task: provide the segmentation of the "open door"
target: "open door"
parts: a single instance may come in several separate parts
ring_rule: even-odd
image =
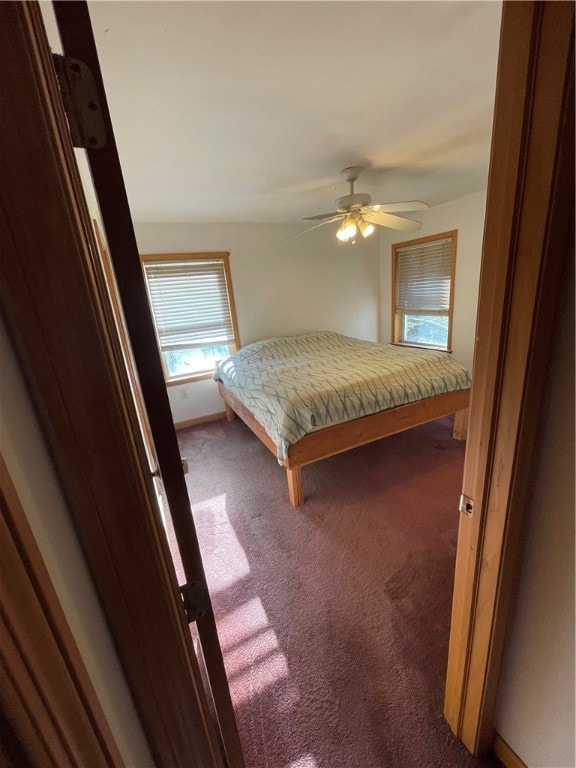
[[[153,441],[147,446],[121,339],[106,285],[106,278],[79,176],[59,88],[37,3],[3,3],[0,7],[3,46],[0,50],[2,134],[0,145],[2,184],[0,200],[0,302],[5,321],[26,377],[110,628],[138,711],[157,765],[243,768],[244,764],[196,537],[136,247],[118,243],[117,230],[133,232],[126,201],[109,220],[110,201],[99,201],[132,343],[134,360]],[[162,523],[150,463],[154,449],[179,540],[189,590],[184,594],[179,590]],[[92,39],[86,3],[62,3],[59,10],[62,38]],[[196,619],[216,711],[215,723],[187,623]],[[108,157],[117,158],[109,122],[102,151]],[[118,164],[107,172],[123,190]],[[96,81],[102,85],[96,60]]]

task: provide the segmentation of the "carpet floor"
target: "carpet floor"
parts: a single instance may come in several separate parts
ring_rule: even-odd
[[[189,460],[188,488],[246,761],[248,768],[458,768],[500,766],[494,758],[474,759],[451,734],[442,711],[464,446],[451,438],[452,421],[448,417],[302,469],[306,503],[296,510],[289,505],[284,470],[242,422],[213,422],[179,431],[181,454]]]

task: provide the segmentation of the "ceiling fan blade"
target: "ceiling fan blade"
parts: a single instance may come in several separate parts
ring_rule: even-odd
[[[376,212],[394,213],[399,212],[410,212],[420,210],[425,210],[430,208],[429,204],[419,201],[407,201],[405,202],[397,202],[382,204],[376,204],[368,206],[368,208]]]
[[[374,224],[393,229],[408,232],[413,231],[422,227],[422,222],[420,222],[382,212],[375,212],[367,210],[363,210],[361,215],[366,220]]]
[[[304,217],[304,220],[318,220],[325,219],[329,217],[333,217],[340,214],[338,213],[340,212],[332,212],[330,213],[321,214],[317,215],[308,217]]]
[[[282,239],[281,243],[299,236],[331,222],[345,218],[346,214],[338,214],[336,215],[332,215],[332,217],[321,222],[313,226],[301,231]]]

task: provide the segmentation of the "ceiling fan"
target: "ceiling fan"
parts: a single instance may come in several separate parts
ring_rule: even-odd
[[[341,220],[343,222],[335,234],[340,241],[355,243],[358,230],[363,237],[367,237],[375,231],[374,225],[407,232],[411,232],[421,227],[423,223],[393,214],[428,209],[429,204],[419,201],[412,201],[381,204],[372,204],[370,194],[354,193],[354,183],[363,169],[359,166],[354,166],[343,169],[341,173],[350,185],[350,193],[336,200],[337,211],[305,217],[305,220],[320,220],[320,223],[287,238],[298,236],[326,224]]]

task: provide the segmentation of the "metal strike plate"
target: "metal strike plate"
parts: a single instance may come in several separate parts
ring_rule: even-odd
[[[473,512],[474,503],[472,499],[464,495],[460,495],[459,510],[463,515],[471,516]]]

